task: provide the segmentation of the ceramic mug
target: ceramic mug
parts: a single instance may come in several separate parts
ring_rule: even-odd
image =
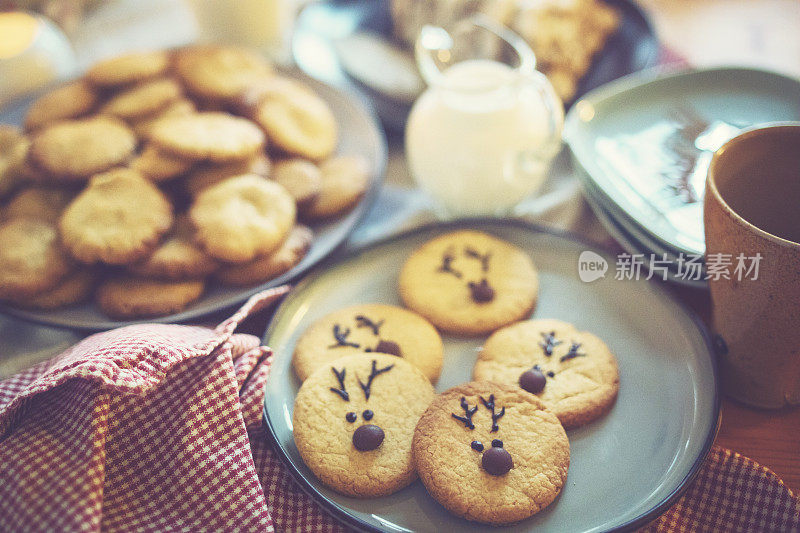
[[[712,303],[713,325],[720,364],[723,389],[729,396],[754,406],[772,408],[800,404],[800,122],[775,124],[746,131],[729,141],[716,152],[709,167],[704,207],[706,259]]]

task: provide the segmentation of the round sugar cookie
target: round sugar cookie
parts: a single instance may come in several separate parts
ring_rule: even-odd
[[[82,303],[90,299],[94,287],[95,273],[86,269],[76,269],[59,282],[52,288],[29,297],[10,298],[9,301],[14,305],[28,309],[51,310]]]
[[[136,119],[151,115],[165,109],[168,105],[182,96],[181,86],[174,80],[167,78],[150,81],[137,85],[112,97],[101,107],[101,112],[119,117],[126,120]]]
[[[128,319],[161,316],[178,312],[184,309],[202,295],[205,285],[204,281],[200,280],[176,281],[163,281],[130,276],[122,276],[105,280],[97,289],[96,300],[101,310],[112,318],[121,319]]]
[[[221,163],[250,158],[263,149],[265,142],[265,135],[252,121],[221,112],[202,112],[188,115],[171,115],[157,121],[151,128],[150,140],[163,150],[188,159],[205,160]]]
[[[143,51],[124,54],[100,61],[90,67],[86,74],[86,79],[91,83],[100,87],[113,87],[130,84],[153,78],[162,74],[166,71],[169,65],[169,54],[164,51]]]
[[[565,483],[570,461],[570,445],[566,434],[558,419],[537,397],[518,388],[487,382],[471,382],[450,389],[436,397],[420,419],[415,430],[413,442],[414,461],[420,478],[431,496],[451,512],[466,519],[493,525],[513,523],[534,515],[555,500]]]
[[[519,322],[503,328],[491,335],[480,352],[473,373],[474,379],[491,381],[519,387],[537,395],[558,417],[566,428],[573,428],[595,420],[607,412],[614,404],[619,388],[619,373],[616,358],[602,340],[593,334],[577,330],[572,324],[552,319],[539,319]]]
[[[34,136],[30,150],[30,157],[37,166],[58,179],[73,180],[84,180],[92,175],[109,169],[126,161],[133,153],[137,143],[134,133],[122,122],[111,117],[98,116],[86,119],[61,121],[42,129]]]
[[[449,332],[466,335],[482,335],[528,316],[536,304],[538,292],[538,278],[533,261],[524,251],[491,235],[477,231],[463,230],[442,235],[431,240],[412,253],[402,268],[399,278],[400,295],[407,306],[425,317],[438,327]]]
[[[306,226],[296,225],[292,229],[287,237],[277,250],[246,263],[224,265],[216,274],[217,279],[226,285],[241,286],[253,285],[264,282],[279,276],[288,271],[301,261],[311,247],[314,233]]]
[[[86,188],[68,206],[61,217],[59,226],[63,243],[73,257],[84,263],[128,264],[142,259],[156,247],[161,236],[169,230],[173,221],[172,205],[158,188],[133,169],[119,168],[94,176]]]
[[[0,298],[19,298],[28,297],[52,288],[74,267],[59,243],[58,234],[54,226],[45,222],[28,218],[16,218],[0,225]]]
[[[186,215],[179,215],[171,231],[153,252],[143,261],[129,265],[128,270],[140,276],[168,280],[197,279],[202,278],[216,271],[219,267],[219,262],[212,258],[200,248],[194,237],[195,233],[191,223]]]
[[[206,189],[197,196],[189,212],[190,217],[197,231],[196,238],[207,253],[220,260],[235,263],[248,262],[261,255],[269,254],[279,247],[295,223],[296,211],[295,202],[282,186],[255,175],[247,174],[228,179]]]
[[[312,219],[324,219],[336,216],[353,207],[361,198],[369,185],[370,178],[369,165],[365,158],[358,156],[335,156],[319,164],[320,180],[320,189],[318,195],[303,208],[303,215]]]
[[[273,76],[272,66],[259,54],[248,49],[229,46],[196,46],[179,50],[176,55],[176,71],[191,93],[203,99],[213,101],[217,100],[228,101],[238,96],[251,85]]]
[[[73,119],[89,113],[98,101],[98,95],[85,81],[79,80],[58,87],[40,97],[29,106],[24,122],[25,129],[29,131],[37,129],[52,122],[67,119]]]
[[[299,379],[304,380],[318,368],[343,355],[360,352],[387,353],[403,359],[420,369],[429,380],[435,383],[441,372],[443,357],[443,346],[441,338],[435,328],[420,315],[399,307],[382,304],[361,304],[339,310],[325,316],[310,326],[298,340],[293,357],[293,368]]]
[[[391,355],[360,353],[336,359],[322,366],[303,383],[295,399],[293,418],[294,440],[303,461],[324,484],[336,491],[353,497],[366,498],[388,495],[402,489],[416,479],[411,450],[414,427],[434,396],[433,387],[422,373],[404,360]]]

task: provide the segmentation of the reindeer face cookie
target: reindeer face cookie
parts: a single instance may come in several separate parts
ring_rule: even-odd
[[[391,494],[411,483],[417,477],[412,462],[411,446],[415,425],[435,395],[431,384],[421,372],[402,359],[392,355],[372,353],[361,353],[340,358],[319,368],[304,382],[297,395],[294,406],[293,423],[294,440],[303,461],[324,484],[341,493],[357,497],[375,497]]]
[[[433,239],[415,251],[402,268],[399,279],[400,295],[407,306],[425,317],[441,329],[458,334],[477,335],[487,333],[527,316],[536,303],[538,291],[538,277],[533,263],[526,253],[510,244],[487,234],[474,231],[457,231]]]
[[[535,396],[520,389],[488,382],[472,382],[446,390],[432,402],[417,424],[413,441],[414,460],[419,476],[429,493],[452,513],[467,519],[490,524],[506,524],[528,518],[551,503],[564,486],[570,461],[569,443],[565,432],[558,420]]]
[[[570,324],[557,320],[545,319],[524,321],[499,330],[489,337],[480,353],[473,372],[473,379],[491,381],[519,387],[538,396],[558,417],[566,428],[576,427],[592,421],[606,413],[613,405],[619,389],[619,374],[616,359],[604,342],[593,334],[578,330]]]
[[[443,349],[441,338],[435,328],[421,316],[399,307],[381,304],[361,304],[336,311],[322,318],[307,329],[297,343],[293,358],[293,367],[299,379],[304,380],[318,368],[329,364],[334,360],[345,355],[363,352],[385,353],[402,358],[418,368],[432,383],[438,379],[442,367]]]

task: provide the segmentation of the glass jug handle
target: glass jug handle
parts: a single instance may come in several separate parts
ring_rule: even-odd
[[[526,78],[525,83],[534,87],[540,96],[548,116],[548,132],[547,141],[542,147],[541,152],[552,152],[548,154],[544,153],[541,155],[546,155],[555,156],[561,146],[564,121],[564,112],[563,103],[556,93],[552,85],[545,75],[535,69],[525,75]]]

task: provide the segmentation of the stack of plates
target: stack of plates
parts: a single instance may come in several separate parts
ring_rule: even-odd
[[[721,145],[744,129],[773,122],[800,120],[800,81],[769,72],[744,68],[718,68],[677,73],[651,71],[621,79],[591,92],[575,104],[567,116],[564,137],[571,151],[576,172],[583,184],[587,200],[602,223],[630,255],[619,259],[627,264],[623,269],[632,276],[641,268],[641,275],[665,280],[692,286],[704,287],[703,257],[705,250],[702,214],[706,172],[713,154]]]

